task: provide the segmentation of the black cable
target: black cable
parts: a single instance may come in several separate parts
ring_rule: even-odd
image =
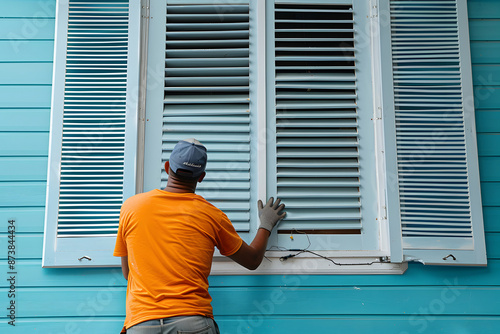
[[[341,263],[337,262],[332,259],[322,255],[306,249],[302,249],[304,250],[301,250],[297,253],[284,256],[280,257],[280,261],[285,261],[302,253],[309,253],[329,261],[336,265],[341,266],[348,266],[353,265],[351,266],[358,265],[371,265],[375,263],[382,263],[382,261],[378,260],[370,262],[364,263]],[[294,250],[289,250],[292,251]]]
[[[285,256],[278,258],[283,262],[289,259],[297,256],[303,253],[309,253],[316,256],[329,261],[336,265],[340,266],[359,265],[371,265],[375,263],[381,263],[384,261],[378,260],[374,261],[365,263],[341,263],[337,262],[332,259],[312,251],[307,249],[312,245],[310,239],[307,233],[300,231],[295,230],[295,232],[305,234],[309,243],[307,247],[303,249],[289,249],[282,247],[276,246],[272,246],[267,250],[273,250],[273,248],[282,251],[298,252],[294,254],[289,254]],[[270,261],[270,258],[265,257]]]

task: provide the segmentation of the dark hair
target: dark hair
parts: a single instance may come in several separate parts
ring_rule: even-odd
[[[191,183],[196,182],[198,179],[198,177],[193,177],[193,172],[188,170],[182,169],[178,169],[177,172],[174,172],[170,167],[169,170],[169,174],[173,175],[176,179],[177,179]]]

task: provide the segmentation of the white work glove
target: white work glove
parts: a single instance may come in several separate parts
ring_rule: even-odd
[[[264,207],[261,200],[258,200],[258,210],[259,218],[261,223],[259,227],[268,230],[270,233],[277,224],[278,222],[286,216],[286,212],[280,213],[286,206],[283,204],[279,205],[281,200],[279,198],[273,203],[274,200],[272,196],[268,201]]]

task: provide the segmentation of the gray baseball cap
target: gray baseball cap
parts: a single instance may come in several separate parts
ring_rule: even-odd
[[[178,142],[172,151],[169,160],[172,171],[177,173],[178,168],[179,169],[191,171],[193,177],[198,177],[205,171],[207,160],[207,148],[197,140],[193,138],[188,138]]]

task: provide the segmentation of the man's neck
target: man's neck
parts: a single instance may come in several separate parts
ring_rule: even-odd
[[[196,187],[196,183],[193,183],[193,184],[180,181],[176,179],[170,175],[167,182],[167,186],[164,189],[165,191],[175,193],[195,193]]]

